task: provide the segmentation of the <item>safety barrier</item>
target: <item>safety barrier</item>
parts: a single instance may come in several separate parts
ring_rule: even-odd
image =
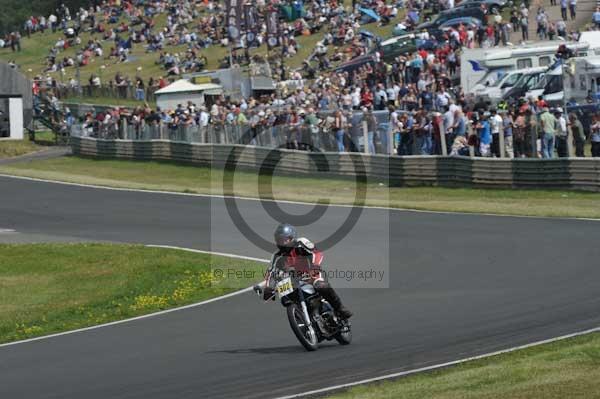
[[[542,160],[538,159],[503,159],[431,156],[411,156],[403,157],[357,153],[313,152],[227,144],[193,144],[161,140],[142,141],[112,140],[72,137],[71,144],[74,154],[84,156],[127,159],[175,161],[222,168],[234,166],[239,169],[271,171],[277,168],[278,172],[309,175],[316,173],[336,177],[348,177],[365,176],[371,179],[386,181],[393,186],[450,186],[457,187],[567,189],[600,192],[600,159],[578,158]]]

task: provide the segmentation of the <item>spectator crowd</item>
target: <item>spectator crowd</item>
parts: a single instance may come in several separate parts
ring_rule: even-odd
[[[456,7],[453,0],[428,1],[416,0],[392,2],[367,0],[353,2],[353,9],[335,0],[305,1],[303,16],[293,21],[280,21],[278,42],[268,60],[276,80],[284,82],[276,93],[233,101],[223,96],[206,105],[186,104],[171,110],[154,109],[146,106],[127,111],[119,109],[86,116],[85,126],[112,125],[125,118],[139,133],[147,126],[164,124],[173,130],[183,127],[238,126],[251,132],[251,139],[265,132],[282,135],[276,141],[290,148],[309,149],[315,146],[314,132],[327,131],[338,151],[360,151],[363,120],[366,124],[368,141],[361,143],[368,151],[409,155],[442,154],[524,157],[553,157],[555,147],[560,157],[565,155],[567,126],[571,128],[577,146],[584,131],[576,114],[566,115],[562,109],[549,109],[542,99],[523,99],[517,104],[496,109],[483,104],[470,104],[456,81],[461,47],[485,47],[512,43],[511,33],[520,32],[522,41],[529,39],[530,4],[524,2],[511,8],[508,21],[482,4],[486,24],[479,26],[459,25],[434,34],[427,30],[415,31],[419,23],[428,21],[431,9],[439,12]],[[165,75],[145,81],[138,76],[132,79],[116,74],[109,84],[118,87],[135,87],[136,99],[144,101],[146,88],[161,88],[168,84],[168,78],[202,70],[206,64],[206,51],[214,46],[230,46],[225,30],[223,3],[214,1],[198,2],[189,0],[117,1],[113,0],[72,13],[64,5],[47,18],[33,18],[27,22],[26,33],[62,30],[64,35],[49,52],[46,69],[50,73],[89,64],[94,57],[128,63],[133,46],[144,46],[145,51],[155,53]],[[360,29],[372,21],[361,9],[362,6],[380,15],[379,25],[395,23],[394,29],[415,32],[420,40],[435,43],[385,61],[373,35]],[[553,22],[539,3],[534,17],[538,39],[577,38],[578,32],[566,30],[566,10],[559,20]],[[248,47],[264,45],[267,37],[266,25],[261,16],[257,35],[251,44],[243,34],[239,49],[222,60],[224,64],[250,61]],[[323,33],[300,69],[291,69],[285,61],[300,51],[298,36]],[[373,55],[373,61],[355,68],[335,69],[331,67],[367,55]],[[576,17],[576,0],[561,0],[559,4],[549,6],[569,10],[571,19]],[[60,84],[50,74],[37,80],[40,87],[57,89]],[[74,58],[61,57],[61,51],[77,45],[79,50]],[[261,12],[280,4],[258,0],[255,4]],[[98,75],[90,75],[89,87],[104,85]],[[82,31],[93,32],[92,38],[83,44],[80,37]],[[185,46],[185,52],[169,51],[174,46]],[[76,87],[80,82],[72,80],[68,84]],[[593,141],[594,134],[583,135]]]

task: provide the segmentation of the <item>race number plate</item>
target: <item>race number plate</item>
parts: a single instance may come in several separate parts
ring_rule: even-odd
[[[281,297],[288,295],[293,292],[293,288],[292,284],[291,279],[292,278],[288,277],[279,282],[276,287],[277,292],[280,298]]]

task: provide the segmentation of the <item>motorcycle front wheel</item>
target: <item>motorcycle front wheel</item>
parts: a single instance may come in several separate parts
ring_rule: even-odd
[[[335,335],[335,339],[342,345],[347,345],[351,343],[352,339],[352,334],[349,322],[345,320],[341,323],[343,323],[341,331],[339,332]]]
[[[302,310],[297,304],[293,304],[287,307],[287,314],[290,325],[296,337],[307,351],[314,351],[318,349],[318,340],[314,328],[306,326]]]

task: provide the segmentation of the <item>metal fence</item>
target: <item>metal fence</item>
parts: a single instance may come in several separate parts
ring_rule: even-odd
[[[458,147],[453,135],[436,135],[431,122],[427,130],[402,134],[389,130],[389,111],[373,111],[376,121],[374,128],[369,129],[362,112],[356,111],[348,114],[349,126],[337,132],[332,126],[333,112],[319,113],[318,117],[322,122],[318,127],[306,124],[294,125],[259,125],[253,128],[248,125],[226,124],[209,124],[204,127],[193,125],[173,125],[165,123],[158,123],[149,124],[144,121],[135,125],[130,124],[129,119],[125,118],[106,124],[95,121],[91,124],[74,126],[70,131],[73,136],[137,141],[142,140],[167,140],[175,142],[206,144],[240,144],[271,148],[283,148],[310,151],[345,152],[360,152],[372,154],[423,155],[441,155],[490,156],[490,152],[500,157],[515,157],[540,158],[542,152],[539,123],[535,123],[524,132],[517,134],[516,127],[507,145],[504,135],[496,135],[487,155],[480,150],[472,123],[468,123],[466,144],[464,138]],[[569,136],[555,142],[556,151],[560,157],[575,156],[573,139],[569,128]],[[573,107],[568,111],[577,113],[584,124],[584,129],[587,137],[590,131],[586,115],[594,112],[584,107]],[[436,131],[443,131],[440,125]]]
[[[224,124],[209,124],[205,127],[199,126],[171,125],[166,123],[148,124],[144,122],[134,125],[130,124],[126,118],[106,124],[97,121],[87,124],[74,125],[71,129],[71,135],[77,137],[90,137],[106,139],[141,140],[168,140],[176,142],[208,144],[242,144],[273,148],[284,148],[311,151],[344,151],[389,154],[391,150],[387,144],[391,141],[394,145],[400,140],[389,132],[389,111],[375,111],[377,126],[374,131],[368,131],[362,112],[355,112],[351,118],[351,127],[336,132],[327,120],[332,118],[333,114],[320,114],[319,118],[326,122],[320,127],[312,127],[308,125],[286,125],[258,126],[253,128],[248,125]]]

